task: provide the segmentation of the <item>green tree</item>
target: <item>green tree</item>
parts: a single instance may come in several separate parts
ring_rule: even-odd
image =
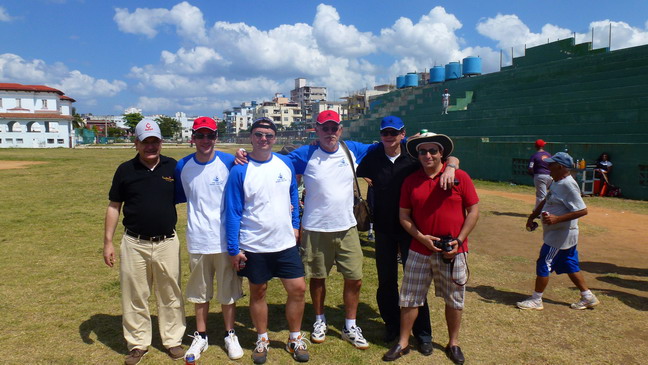
[[[130,128],[131,132],[133,132],[134,133],[136,125],[145,117],[140,113],[128,113],[130,114],[125,114],[123,115],[125,122],[126,125]]]
[[[160,127],[161,133],[163,137],[168,138],[172,138],[178,134],[181,130],[181,124],[174,118],[163,116],[154,119]]]
[[[82,117],[76,112],[76,108],[72,107],[72,117],[73,115],[72,124],[74,129],[85,128],[86,124]]]
[[[217,129],[218,135],[223,136],[226,134],[226,125],[227,125],[226,121],[222,121],[218,123],[218,131]]]
[[[108,136],[111,137],[122,137],[125,135],[125,131],[123,129],[114,127],[108,127]]]

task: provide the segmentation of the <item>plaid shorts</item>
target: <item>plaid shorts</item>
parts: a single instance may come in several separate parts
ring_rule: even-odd
[[[462,254],[455,255],[454,266],[443,262],[441,253],[433,253],[430,257],[411,250],[410,249],[405,266],[403,279],[400,292],[399,305],[402,307],[419,307],[423,305],[432,281],[434,280],[436,297],[443,297],[447,306],[456,309],[463,309],[464,305],[465,287],[454,283],[465,283],[466,279],[466,256]]]

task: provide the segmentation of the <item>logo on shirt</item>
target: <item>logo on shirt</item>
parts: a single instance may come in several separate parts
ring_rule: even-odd
[[[174,178],[169,176],[170,177],[164,176],[162,176],[162,180],[163,179],[168,182],[174,182]]]
[[[220,177],[216,177],[210,181],[209,185],[214,185],[218,186],[223,185],[225,181],[224,180],[219,178]]]
[[[349,165],[346,160],[347,159],[343,158],[338,165],[338,167],[344,167],[349,166]]]
[[[276,181],[276,183],[284,182],[288,180],[287,179],[283,177],[282,173],[279,173],[278,177]]]

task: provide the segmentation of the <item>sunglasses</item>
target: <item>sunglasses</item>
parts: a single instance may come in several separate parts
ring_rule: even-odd
[[[209,133],[205,134],[201,133],[193,133],[193,138],[199,140],[206,138],[210,140],[215,140],[217,137],[217,133]]]
[[[337,126],[327,127],[329,126],[321,126],[323,127],[319,127],[325,132],[328,133],[329,131],[333,133],[336,133],[339,129],[339,127]]]
[[[381,130],[380,132],[381,136],[397,136],[402,133],[400,132],[402,131],[391,129],[387,129],[389,130]]]
[[[422,148],[418,150],[418,155],[421,156],[426,156],[429,152],[431,155],[435,155],[440,152],[438,148],[423,149]]]
[[[254,132],[253,135],[258,138],[261,139],[264,137],[268,140],[271,140],[275,138],[275,135],[271,133]]]

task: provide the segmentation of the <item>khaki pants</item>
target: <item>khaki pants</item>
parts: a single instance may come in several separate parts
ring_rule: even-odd
[[[154,242],[138,239],[124,234],[121,241],[120,258],[120,277],[122,296],[122,305],[123,315],[122,319],[123,331],[129,351],[136,348],[141,349],[146,349],[150,346],[152,337],[152,327],[148,302],[153,286],[157,298],[159,329],[163,345],[168,348],[180,345],[186,328],[183,297],[180,286],[180,262],[179,241],[177,236],[160,242]]]

